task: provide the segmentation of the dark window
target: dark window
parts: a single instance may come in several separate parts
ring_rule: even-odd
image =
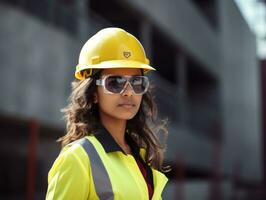
[[[204,16],[207,20],[212,26],[212,27],[217,28],[218,24],[218,15],[217,0],[191,0],[199,9],[203,14]]]
[[[34,16],[45,22],[47,22],[53,25],[57,28],[58,28],[62,29],[71,34],[74,35],[77,33],[77,20],[79,16],[78,16],[75,3],[77,3],[73,0],[54,0],[56,1],[46,0],[39,1],[31,0],[0,0],[1,1],[10,5],[20,8],[29,14]]]
[[[56,139],[63,135],[64,131],[57,128],[38,125],[37,129],[33,128],[33,122],[27,121],[24,119],[0,116],[0,130],[1,136],[0,157],[1,161],[0,172],[0,187],[1,199],[26,199],[27,195],[29,195],[29,187],[34,190],[30,193],[35,197],[31,199],[44,199],[47,188],[47,179],[48,171],[51,167],[52,163],[59,152],[60,148],[60,144],[56,144]],[[32,137],[33,133],[36,137]],[[29,151],[34,149],[36,151]],[[55,148],[56,145],[59,148]],[[30,184],[34,182],[34,185]]]
[[[91,14],[95,13],[107,21],[114,26],[122,28],[131,33],[138,38],[140,38],[140,25],[141,15],[135,10],[131,8],[121,1],[121,3],[116,2],[118,1],[110,0],[109,1],[103,0],[90,0],[89,2],[90,10],[93,11],[89,14]]]
[[[161,33],[158,29],[154,28],[152,34],[152,64],[156,69],[159,75],[161,76],[167,80],[172,83],[176,83],[176,61],[175,63],[176,57],[176,48],[172,41],[165,35]]]
[[[218,82],[213,75],[208,72],[205,67],[201,65],[194,59],[190,57],[187,61],[187,99],[186,99],[188,106],[188,126],[194,130],[198,133],[209,138],[217,139],[218,136],[220,139],[221,130],[220,101],[220,90]]]

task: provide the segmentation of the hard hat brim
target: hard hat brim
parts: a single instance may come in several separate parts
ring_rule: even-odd
[[[104,61],[98,64],[96,64],[85,66],[77,66],[76,73],[75,71],[75,76],[76,78],[81,80],[85,78],[79,73],[84,70],[91,69],[103,69],[120,68],[124,68],[139,69],[143,69],[145,73],[151,70],[157,70],[149,65],[148,65],[141,62],[129,60],[112,60],[110,61]]]

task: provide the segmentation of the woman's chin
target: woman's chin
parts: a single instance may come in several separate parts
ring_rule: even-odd
[[[133,117],[137,114],[135,112],[133,113],[134,112],[129,112],[123,111],[125,112],[120,112],[114,113],[116,114],[112,116],[118,119],[125,120],[129,120],[133,118],[135,118]]]
[[[134,118],[135,115],[128,115],[124,114],[119,116],[116,118],[123,120],[129,120],[133,118]]]

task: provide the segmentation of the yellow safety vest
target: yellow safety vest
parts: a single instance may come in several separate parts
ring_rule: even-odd
[[[48,175],[48,188],[46,196],[46,200],[122,200],[148,200],[149,198],[148,190],[146,182],[141,172],[135,159],[132,155],[124,153],[114,140],[110,134],[105,132],[104,134],[97,135],[97,137],[93,135],[83,138],[64,148],[54,163]],[[160,200],[163,189],[167,181],[166,176],[162,173],[152,168],[151,167],[154,189],[152,200]],[[140,155],[143,159],[145,154],[145,149],[140,149]]]

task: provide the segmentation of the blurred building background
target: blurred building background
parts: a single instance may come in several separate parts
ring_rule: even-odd
[[[150,75],[156,87],[156,97],[161,117],[169,117],[169,127],[168,148],[166,154],[166,164],[170,164],[174,170],[166,174],[170,180],[163,194],[165,200],[254,200],[265,199],[266,167],[266,136],[266,61],[259,59],[256,52],[256,38],[233,0],[149,0],[75,0],[0,0],[0,92],[0,131],[1,135],[0,146],[0,199],[10,200],[30,199],[44,199],[47,187],[47,174],[60,149],[56,139],[65,134],[65,127],[60,109],[66,106],[72,80],[80,49],[86,40],[102,28],[113,26],[121,27],[134,34],[143,44],[152,64],[158,71]]]

